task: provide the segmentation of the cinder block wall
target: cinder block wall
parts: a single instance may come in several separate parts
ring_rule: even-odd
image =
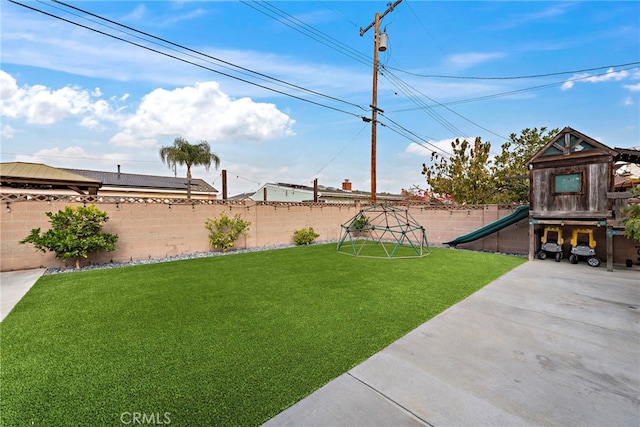
[[[96,203],[98,208],[108,213],[109,220],[104,227],[104,231],[119,234],[116,251],[94,254],[85,263],[103,263],[144,259],[211,251],[208,240],[208,231],[203,227],[207,218],[218,218],[223,211],[230,216],[238,214],[251,223],[247,237],[241,237],[236,244],[238,248],[293,244],[293,231],[312,226],[320,235],[319,240],[336,240],[340,238],[341,226],[361,210],[360,204],[336,205],[266,202],[227,202],[217,201],[207,204],[193,204],[145,203],[142,198],[134,201]],[[68,205],[82,205],[83,201],[44,201],[33,199],[10,202],[10,211],[6,209],[6,202],[2,203],[0,211],[0,270],[5,271],[44,267],[65,267],[64,262],[55,259],[54,254],[37,252],[31,244],[17,244],[34,228],[49,229],[49,219],[44,212],[56,212]],[[406,206],[413,218],[425,227],[430,245],[438,245],[474,230],[512,212],[513,210],[492,205],[464,208],[452,208],[423,205]],[[521,254],[528,252],[527,220],[477,241],[459,247],[468,249]]]

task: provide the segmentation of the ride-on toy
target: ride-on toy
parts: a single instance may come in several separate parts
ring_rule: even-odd
[[[574,264],[578,263],[580,257],[586,257],[589,265],[593,267],[598,267],[600,264],[600,260],[595,255],[596,242],[593,236],[593,229],[577,228],[572,231],[571,244],[571,254],[569,258],[570,263]]]
[[[541,248],[537,255],[539,259],[546,259],[548,253],[553,254],[556,262],[560,262],[563,257],[562,244],[564,243],[563,236],[563,230],[559,227],[545,227],[541,240]]]

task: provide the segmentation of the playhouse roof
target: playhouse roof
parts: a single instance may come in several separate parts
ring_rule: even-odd
[[[569,158],[575,159],[588,158],[598,156],[607,156],[615,159],[620,153],[616,150],[609,147],[592,138],[581,133],[569,127],[565,127],[527,162],[527,165],[533,165],[539,163],[562,160]]]

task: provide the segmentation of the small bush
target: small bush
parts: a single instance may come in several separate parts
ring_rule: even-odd
[[[630,204],[623,208],[623,212],[626,216],[620,220],[625,226],[625,234],[631,239],[638,241],[640,241],[640,206],[639,202],[634,204]],[[634,197],[640,197],[640,183],[634,187],[630,191]]]
[[[101,232],[102,224],[109,220],[106,212],[98,210],[94,205],[86,207],[74,207],[68,206],[56,213],[45,212],[50,219],[51,229],[41,234],[41,228],[32,229],[30,235],[20,241],[20,244],[31,243],[39,250],[43,252],[48,250],[56,253],[55,258],[66,261],[74,258],[76,270],[80,268],[80,258],[87,258],[92,253],[103,251],[114,251],[118,236],[114,234]]]
[[[350,226],[351,226],[352,231],[362,231],[370,227],[370,221],[368,217],[362,214],[361,215],[354,219]]]
[[[294,243],[297,245],[308,245],[312,243],[320,234],[316,233],[312,227],[306,229],[302,229],[294,231]]]
[[[237,214],[232,218],[228,217],[225,213],[222,213],[219,219],[207,219],[205,225],[206,228],[210,231],[209,238],[210,244],[214,247],[224,252],[233,247],[236,241],[241,234],[247,234],[251,223],[242,219],[241,215]]]

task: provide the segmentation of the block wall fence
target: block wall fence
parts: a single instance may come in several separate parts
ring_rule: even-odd
[[[206,218],[217,218],[223,212],[229,216],[239,215],[251,223],[247,237],[241,236],[234,247],[241,249],[293,244],[293,231],[312,226],[320,235],[317,241],[337,241],[341,236],[341,226],[368,205],[360,204],[330,204],[236,201],[189,201],[184,199],[104,198],[93,196],[12,196],[12,200],[3,196],[0,208],[0,272],[45,267],[64,267],[65,263],[55,259],[54,254],[36,251],[32,244],[18,244],[34,228],[49,229],[50,225],[46,212],[57,212],[67,206],[79,206],[95,203],[97,208],[108,213],[109,219],[102,229],[106,232],[115,233],[119,236],[115,251],[94,254],[82,265],[158,258],[212,251],[205,226]],[[481,227],[512,212],[516,207],[491,205],[467,207],[453,207],[421,204],[395,205],[406,208],[414,219],[426,229],[429,244],[436,246]],[[458,246],[459,248],[526,255],[528,251],[528,223],[525,219],[498,232],[471,243]],[[604,229],[603,231],[600,241],[604,247]]]
[[[147,259],[212,251],[204,225],[207,218],[217,218],[223,212],[229,216],[238,214],[251,223],[247,237],[241,236],[236,243],[235,248],[251,248],[293,244],[293,231],[311,226],[320,234],[319,241],[337,241],[341,236],[341,226],[367,205],[266,202],[196,201],[190,202],[183,199],[161,200],[137,198],[100,200],[94,196],[24,197],[15,197],[12,201],[3,200],[0,212],[0,272],[42,267],[64,267],[65,263],[55,259],[54,254],[38,252],[31,244],[18,244],[34,228],[48,229],[50,225],[46,212],[57,212],[65,207],[95,203],[98,208],[108,213],[109,219],[102,231],[118,234],[119,238],[115,251],[95,254],[82,263],[103,263]],[[404,206],[417,222],[425,227],[430,245],[437,245],[478,228],[512,212],[512,208],[489,205],[462,209],[438,206],[413,204]],[[486,251],[526,254],[528,247],[526,220],[478,241],[460,247]]]

